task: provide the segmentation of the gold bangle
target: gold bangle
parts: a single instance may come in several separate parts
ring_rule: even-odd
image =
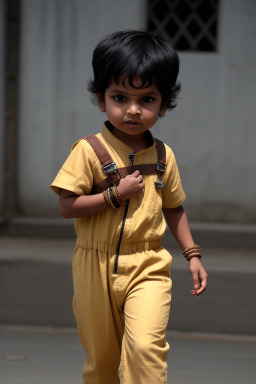
[[[188,262],[192,257],[197,257],[201,259],[201,257],[202,257],[200,253],[196,252],[194,253],[189,254],[191,255],[185,256],[185,257]]]
[[[122,207],[123,202],[121,197],[117,189],[116,185],[115,184],[112,188],[114,195],[120,207],[121,205]]]
[[[108,191],[104,190],[106,191],[103,191],[103,196],[106,203],[109,208],[109,205],[106,193]]]
[[[198,245],[193,245],[189,247],[184,250],[183,255],[187,254],[189,251],[196,250],[194,251],[200,250],[200,246]]]
[[[109,208],[112,208],[110,209],[114,210],[117,208],[115,207],[114,206],[112,202],[109,194],[109,190],[108,189],[104,191],[103,194],[105,201]]]
[[[112,204],[114,205],[116,209],[120,207],[120,205],[114,193],[114,187],[110,187],[112,188],[109,188],[109,193]]]
[[[107,195],[108,197],[109,205],[113,211],[114,210],[117,209],[113,203],[111,197],[110,191],[111,187],[107,189]]]
[[[192,253],[196,252],[200,252],[200,250],[198,249],[192,249],[190,250],[185,253],[184,254],[185,257],[191,254]]]

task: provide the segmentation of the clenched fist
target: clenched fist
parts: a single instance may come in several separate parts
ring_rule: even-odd
[[[136,170],[130,175],[128,175],[124,178],[122,178],[117,188],[122,200],[125,200],[133,198],[137,196],[138,196],[144,192],[144,181],[142,176],[139,171],[140,170]]]

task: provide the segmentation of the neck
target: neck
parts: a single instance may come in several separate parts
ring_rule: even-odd
[[[140,150],[145,149],[149,147],[153,144],[153,141],[151,137],[151,134],[147,131],[139,134],[133,135],[126,134],[126,133],[119,130],[109,123],[107,124],[106,124],[108,128],[114,136],[124,143],[129,146],[133,149],[135,153]]]

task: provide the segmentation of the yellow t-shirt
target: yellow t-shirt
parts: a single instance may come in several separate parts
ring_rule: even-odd
[[[122,243],[129,244],[133,244],[151,241],[160,240],[165,233],[166,225],[161,208],[174,208],[182,204],[185,199],[185,195],[181,183],[179,172],[173,152],[166,144],[166,160],[167,166],[163,178],[163,189],[155,188],[155,183],[158,179],[158,175],[144,175],[145,189],[145,193],[130,200],[128,212],[126,217]],[[87,141],[82,139],[74,144],[70,154],[60,170],[51,186],[52,190],[59,195],[61,189],[65,189],[80,195],[90,194],[91,188],[106,177],[99,160],[91,146]],[[88,217],[75,218],[75,228],[77,237],[89,242],[110,244],[116,245],[119,237],[124,211],[124,205],[114,211],[109,208]],[[102,132],[96,135],[102,141],[118,168],[130,166],[129,153],[133,153],[132,149],[114,136],[104,124]],[[157,160],[157,155],[155,143],[146,149],[140,151],[135,155],[134,164],[156,164]]]

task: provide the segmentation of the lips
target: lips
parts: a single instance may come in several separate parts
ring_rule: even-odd
[[[137,121],[129,120],[124,122],[127,124],[136,125],[140,123]]]

